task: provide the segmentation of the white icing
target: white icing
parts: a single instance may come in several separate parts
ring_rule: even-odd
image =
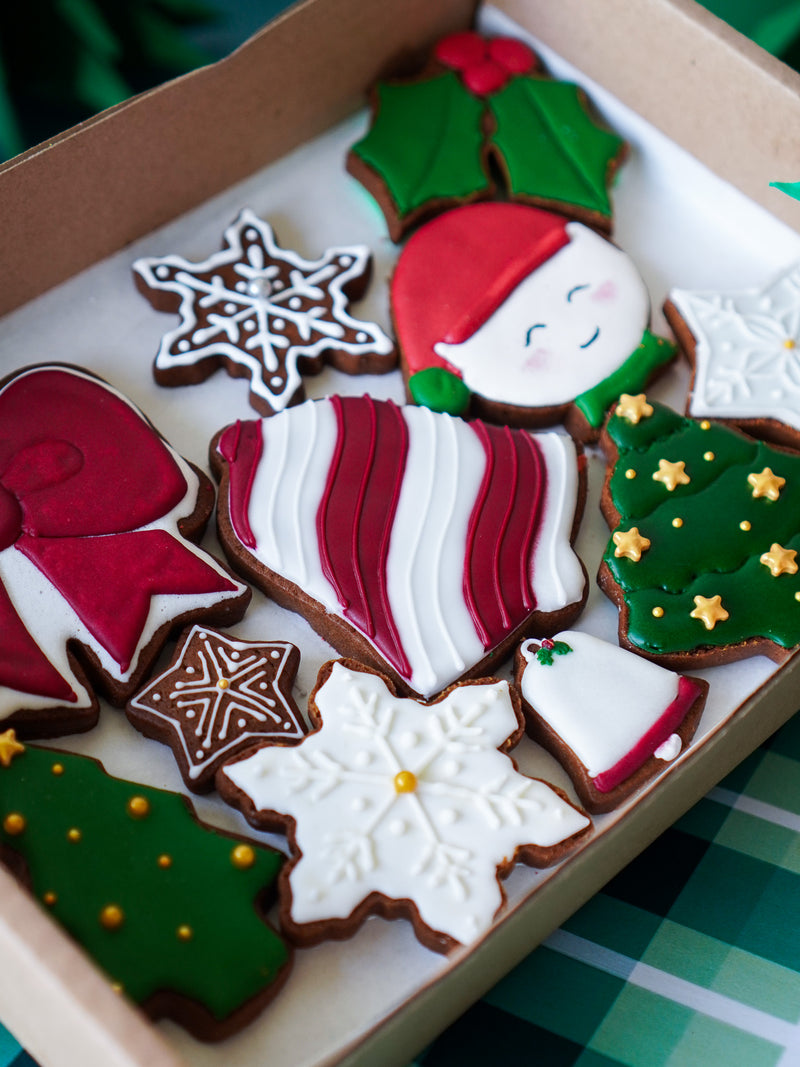
[[[654,756],[659,759],[665,762],[671,762],[679,755],[683,747],[681,739],[677,734],[671,734],[654,752]]]
[[[688,412],[696,417],[745,418],[775,418],[800,431],[800,264],[793,264],[763,288],[724,293],[672,290],[670,298],[696,340],[695,355],[695,378]]]
[[[586,768],[591,779],[609,770],[626,755],[661,716],[678,695],[679,675],[624,649],[582,632],[565,630],[553,639],[567,643],[573,652],[553,656],[552,664],[544,665],[528,652],[528,664],[523,674],[521,685],[523,697],[562,739]]]
[[[297,362],[299,357],[312,359],[334,346],[337,351],[355,355],[389,355],[394,345],[378,325],[354,319],[348,312],[345,291],[352,279],[363,276],[371,256],[368,247],[332,248],[314,262],[276,245],[271,227],[246,208],[224,232],[225,247],[204,261],[194,264],[177,255],[137,260],[132,267],[150,289],[179,293],[181,324],[164,335],[154,365],[160,370],[191,366],[210,356],[222,356],[248,369],[251,390],[277,412],[286,408],[301,386]],[[234,313],[208,315],[209,325],[196,330],[195,301],[201,308],[224,302],[234,305]],[[241,279],[227,290],[219,274],[209,284],[197,276],[233,264]],[[285,289],[271,282],[279,268],[266,260],[289,263],[291,283]],[[302,343],[292,345],[278,332],[289,322],[297,331]],[[365,336],[362,341],[343,342],[344,329],[358,330]],[[262,373],[277,371],[280,360],[285,366],[285,376],[266,381]],[[298,311],[302,298],[321,302],[306,311]],[[261,242],[242,249],[242,232],[247,227],[249,239]],[[185,351],[180,341],[191,335],[195,348]],[[323,286],[330,292],[331,308],[327,308]],[[171,279],[166,267],[177,270]],[[244,329],[250,334],[246,339],[240,335]]]
[[[124,685],[136,671],[141,650],[148,645],[159,628],[187,612],[197,612],[240,596],[245,587],[234,581],[213,558],[196,546],[179,536],[178,522],[193,513],[198,493],[198,479],[192,468],[162,439],[164,446],[181,472],[187,487],[184,497],[168,514],[135,532],[160,530],[175,538],[186,551],[196,556],[233,586],[231,592],[188,594],[159,594],[151,597],[148,614],[127,670],[122,672],[120,666],[89,631],[59,592],[29,560],[12,545],[0,553],[0,580],[21,620],[45,656],[78,695],[78,702],[69,706],[79,708],[90,706],[89,694],[77,682],[67,660],[66,647],[68,641],[75,640],[95,652],[102,669],[111,678]],[[60,702],[0,686],[0,720],[16,710],[52,707]],[[141,417],[140,412],[124,395],[105,383],[99,383],[111,394],[129,406]],[[57,368],[98,384],[98,380],[75,369]],[[24,374],[35,373],[33,368]],[[23,374],[11,381],[19,381]]]
[[[532,435],[543,454],[546,468],[546,490],[542,523],[537,533],[532,563],[533,581],[537,610],[551,613],[581,600],[585,589],[586,578],[579,558],[572,548],[570,540],[578,493],[578,470],[575,444],[568,436],[553,432]]]
[[[544,407],[567,403],[617,370],[636,349],[649,322],[649,295],[631,257],[587,227],[573,222],[566,225],[570,241],[521,282],[494,313],[466,340],[455,345],[441,341],[433,346],[436,353],[457,369],[472,392],[496,401],[524,407]]]
[[[432,707],[392,696],[377,676],[350,672],[337,663],[315,698],[324,725],[293,749],[263,748],[245,760],[227,766],[223,772],[261,810],[275,811],[296,819],[296,845],[302,857],[291,872],[292,918],[297,924],[348,916],[371,891],[415,902],[425,925],[464,944],[474,940],[488,927],[503,901],[495,871],[525,843],[551,847],[588,826],[590,821],[560,798],[547,784],[518,774],[510,758],[496,750],[518,726],[506,683],[460,687]],[[415,792],[398,794],[393,781],[400,770],[411,771],[418,779]],[[411,730],[422,739],[418,750],[403,749],[398,739]],[[458,778],[450,779],[441,771],[456,753],[461,768]],[[372,757],[366,766],[354,756],[366,746]],[[362,808],[352,804],[360,796],[371,802]]]

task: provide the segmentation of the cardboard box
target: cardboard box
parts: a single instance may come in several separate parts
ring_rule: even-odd
[[[261,173],[270,189],[283,190],[309,155],[293,156],[268,172],[261,170],[319,134],[325,153],[353,141],[365,85],[390,59],[471,21],[473,4],[464,0],[306,0],[223,61],[121,105],[0,167],[3,254],[0,310],[21,309],[0,324],[0,371],[65,354],[30,345],[62,323],[65,337],[83,315],[74,300],[108,301],[112,320],[116,295],[129,284],[127,251],[29,305],[30,300],[147,234],[148,251],[206,252],[215,246],[239,195],[270,198],[308,244],[312,221],[336,231],[329,202],[297,204],[279,194],[258,194]],[[777,670],[761,661],[715,669],[716,702],[695,749],[618,817],[608,817],[587,847],[548,875],[521,869],[508,880],[509,907],[487,939],[445,961],[417,946],[404,924],[375,924],[351,942],[304,952],[284,991],[256,1024],[221,1048],[197,1046],[171,1026],[153,1028],[113,993],[106,980],[1,869],[0,874],[0,1015],[45,1067],[81,1063],[87,1067],[238,1064],[404,1063],[795,710],[798,657]],[[643,240],[636,251],[652,290],[668,282],[692,287],[691,277],[670,278],[659,256],[666,236],[684,251],[698,232],[689,220],[709,216],[709,230],[739,243],[756,279],[762,266],[800,253],[800,236],[744,204],[737,189],[800,230],[800,206],[769,187],[769,181],[800,178],[800,145],[788,134],[800,126],[800,78],[687,0],[559,0],[501,0],[498,19],[506,14],[567,62],[653,126],[640,134],[652,148],[619,191],[645,213],[641,194],[654,185],[665,206],[661,219],[645,215],[654,240]],[[124,327],[145,354],[143,372],[109,356],[78,333],[63,344],[130,394],[182,452],[202,464],[207,421],[241,389],[241,384],[214,379],[214,394],[179,390],[199,429],[187,417],[161,419],[160,405],[175,404],[147,384],[151,340],[165,328],[159,316],[144,306]],[[346,985],[375,987],[374,997],[325,1037],[341,1012],[329,992]],[[719,249],[696,249],[699,279],[704,261],[736,274],[722,240]],[[597,516],[581,536],[590,570],[604,539]],[[589,627],[609,628],[614,610],[597,595],[584,620]],[[375,211],[360,198],[355,208],[364,232],[380,232]],[[378,276],[386,280],[394,250],[384,238],[378,242]],[[107,712],[109,738],[97,742],[112,751],[122,717]],[[635,239],[637,219],[630,210],[622,230],[625,241]],[[289,1022],[302,1020],[294,1053],[288,1043]],[[592,93],[602,111],[613,106],[610,96]],[[733,229],[746,217],[746,232],[728,234],[728,212]],[[646,167],[669,151],[670,167]],[[713,172],[681,157],[683,148]],[[340,210],[346,219],[360,192]],[[342,119],[345,131],[323,134]],[[596,461],[593,492],[603,471]],[[662,132],[679,146],[662,146]]]

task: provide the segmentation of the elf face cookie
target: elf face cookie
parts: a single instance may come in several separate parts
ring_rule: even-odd
[[[260,740],[281,744],[298,742],[306,731],[291,691],[300,658],[298,648],[284,641],[246,641],[197,624],[183,634],[169,666],[128,702],[125,713],[139,731],[172,747],[186,785],[195,793],[212,790],[215,771],[238,751]]]
[[[757,441],[721,424],[688,419],[640,395],[622,397],[604,432],[603,444],[611,463],[600,504],[612,531],[598,579],[602,588],[620,607],[620,643],[675,668],[715,664],[761,653],[781,662],[800,641],[800,579],[796,558],[800,545],[800,456]]]
[[[409,394],[417,403],[456,414],[469,410],[491,420],[517,425],[544,426],[564,420],[575,437],[589,441],[597,437],[607,407],[623,389],[637,390],[675,356],[675,347],[648,332],[650,297],[630,257],[588,227],[537,209],[513,204],[477,204],[454,210],[429,222],[410,238],[399,258],[391,285],[392,310]]]
[[[91,727],[98,716],[94,688],[121,705],[139,684],[172,630],[195,618],[220,623],[238,621],[249,602],[249,590],[186,538],[200,538],[213,505],[213,491],[207,477],[178,456],[134,405],[106,383],[75,367],[48,365],[20,370],[0,383],[0,723],[12,724],[25,736],[50,736]]]
[[[184,796],[110,777],[95,759],[17,743],[12,729],[0,735],[0,858],[21,879],[57,922],[93,957],[119,989],[154,1018],[171,1017],[203,1040],[220,1040],[249,1022],[277,992],[288,972],[292,958],[287,947],[264,920],[264,894],[275,881],[283,858],[278,852],[200,824]]]
[[[523,727],[509,683],[491,680],[454,686],[432,705],[396,697],[387,680],[348,660],[324,665],[310,700],[309,713],[317,728],[300,745],[285,749],[262,747],[225,766],[218,775],[218,790],[258,827],[286,827],[295,859],[289,874],[283,877],[283,928],[300,943],[311,944],[327,937],[349,937],[368,914],[410,918],[420,941],[438,952],[477,940],[487,929],[504,901],[499,879],[518,861],[545,867],[560,858],[590,830],[590,820],[547,783],[521,775],[506,752],[518,741]]]
[[[178,255],[137,260],[133,266],[135,285],[157,310],[180,313],[180,324],[164,335],[153,366],[156,382],[166,386],[201,383],[223,365],[233,377],[250,377],[250,404],[264,416],[279,411],[303,398],[302,375],[318,373],[326,362],[346,373],[384,373],[396,365],[393,344],[378,326],[351,317],[347,303],[363,295],[371,275],[370,251],[362,246],[329,248],[321,258],[312,261],[277,246],[271,227],[246,209],[225,232],[224,248],[201,263],[190,263]]]
[[[583,805],[592,813],[609,811],[678,757],[691,740],[705,704],[708,682],[680,675],[586,633],[566,631],[540,643],[529,641],[522,644],[517,654],[517,681],[521,692],[528,733],[551,752],[568,770]]]
[[[301,613],[339,652],[364,660],[390,676],[404,691],[430,697],[457,679],[479,675],[504,658],[519,635],[546,634],[579,614],[586,595],[585,571],[571,547],[584,497],[583,463],[569,437],[553,433],[537,436],[363,397],[334,397],[304,404],[266,420],[238,423],[225,428],[211,443],[211,465],[220,480],[217,528],[231,563],[276,601]]]
[[[800,448],[800,265],[793,264],[761,289],[726,292],[696,292],[674,289],[663,310],[681,346],[695,370],[687,410],[692,416],[725,419],[749,432],[782,445]]]
[[[500,174],[503,192],[511,199],[545,206],[604,230],[611,230],[612,209],[607,189],[628,149],[622,139],[597,124],[590,114],[585,94],[576,85],[546,77],[535,54],[523,42],[505,37],[486,40],[469,31],[448,36],[437,44],[427,68],[415,79],[379,81],[372,93],[373,114],[370,130],[348,153],[347,169],[372,193],[386,218],[390,236],[397,242],[414,225],[447,209],[496,194],[495,175]]]

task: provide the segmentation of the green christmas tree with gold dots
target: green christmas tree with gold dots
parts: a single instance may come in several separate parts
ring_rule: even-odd
[[[184,796],[110,777],[98,762],[87,757],[20,744],[11,729],[0,734],[0,858],[23,879],[44,907],[104,969],[113,985],[154,1016],[171,1015],[202,1039],[223,1037],[245,1023],[278,988],[291,960],[288,948],[261,916],[264,893],[274,882],[283,858],[280,854],[201,824]]]
[[[695,665],[730,660],[762,652],[779,661],[800,641],[800,575],[796,558],[800,545],[800,456],[767,445],[721,424],[684,417],[642,396],[622,396],[602,436],[610,462],[601,505],[612,531],[598,577],[603,590],[620,605],[620,635],[623,645],[686,667],[689,652]]]

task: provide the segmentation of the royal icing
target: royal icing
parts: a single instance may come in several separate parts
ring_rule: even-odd
[[[800,265],[793,264],[762,288],[728,292],[696,292],[674,289],[669,298],[695,339],[694,359],[695,372],[689,409],[692,416],[743,419],[777,419],[800,432]]]
[[[70,711],[91,706],[93,697],[76,675],[70,653],[74,642],[92,651],[103,673],[124,687],[136,675],[140,653],[165,626],[189,613],[213,612],[228,600],[242,600],[246,588],[233,580],[214,559],[180,536],[179,523],[195,512],[199,487],[198,475],[157,434],[141,413],[118,391],[79,369],[54,365],[27,369],[9,379],[0,391],[0,531],[0,720],[19,710],[37,711],[64,704]]]
[[[232,755],[256,741],[270,740],[283,743],[300,740],[306,731],[290,692],[300,657],[295,646],[283,641],[245,641],[196,624],[183,635],[169,668],[160,673],[127,703],[127,716],[137,728],[174,746],[188,787],[195,790],[211,786],[215,770]]]
[[[292,749],[261,748],[251,756],[228,765],[221,773],[246,795],[258,811],[272,811],[295,821],[293,841],[299,858],[290,872],[291,918],[295,925],[348,917],[371,893],[412,902],[427,928],[463,944],[471,943],[486,930],[503,902],[496,872],[528,844],[554,849],[589,827],[589,820],[544,782],[519,775],[509,757],[498,750],[519,727],[506,682],[455,687],[442,702],[426,705],[393,696],[380,677],[335,664],[314,697],[323,726]]]
[[[259,424],[229,426],[217,446],[229,472],[227,507],[242,549],[359,631],[415,692],[430,696],[463,674],[536,611],[555,612],[580,604],[586,587],[582,567],[569,541],[580,489],[575,450],[569,438],[555,434],[534,435],[465,422],[422,409],[352,397],[308,402]]]
[[[614,526],[603,564],[614,583],[608,593],[623,597],[628,615],[626,640],[649,653],[701,652],[711,646],[718,655],[728,657],[769,650],[773,655],[800,642],[800,582],[797,571],[779,566],[775,575],[770,561],[800,549],[800,457],[756,441],[723,425],[681,417],[662,405],[651,403],[651,412],[634,420],[625,407],[608,421],[607,434],[617,461],[608,476],[607,516]],[[613,537],[635,529],[650,543],[636,560],[620,550]]]
[[[196,264],[175,255],[137,260],[132,266],[141,289],[159,307],[180,312],[180,325],[164,335],[155,360],[155,377],[166,384],[178,384],[184,371],[193,369],[203,380],[225,361],[237,368],[230,373],[250,376],[251,403],[263,414],[282,410],[295,401],[302,392],[301,373],[319,369],[324,358],[347,372],[391,370],[394,365],[393,344],[378,325],[355,319],[348,312],[348,291],[355,286],[363,287],[363,280],[370,268],[370,251],[364,246],[330,248],[317,260],[306,260],[295,252],[278,248],[271,227],[245,208],[225,233],[223,250]]]

